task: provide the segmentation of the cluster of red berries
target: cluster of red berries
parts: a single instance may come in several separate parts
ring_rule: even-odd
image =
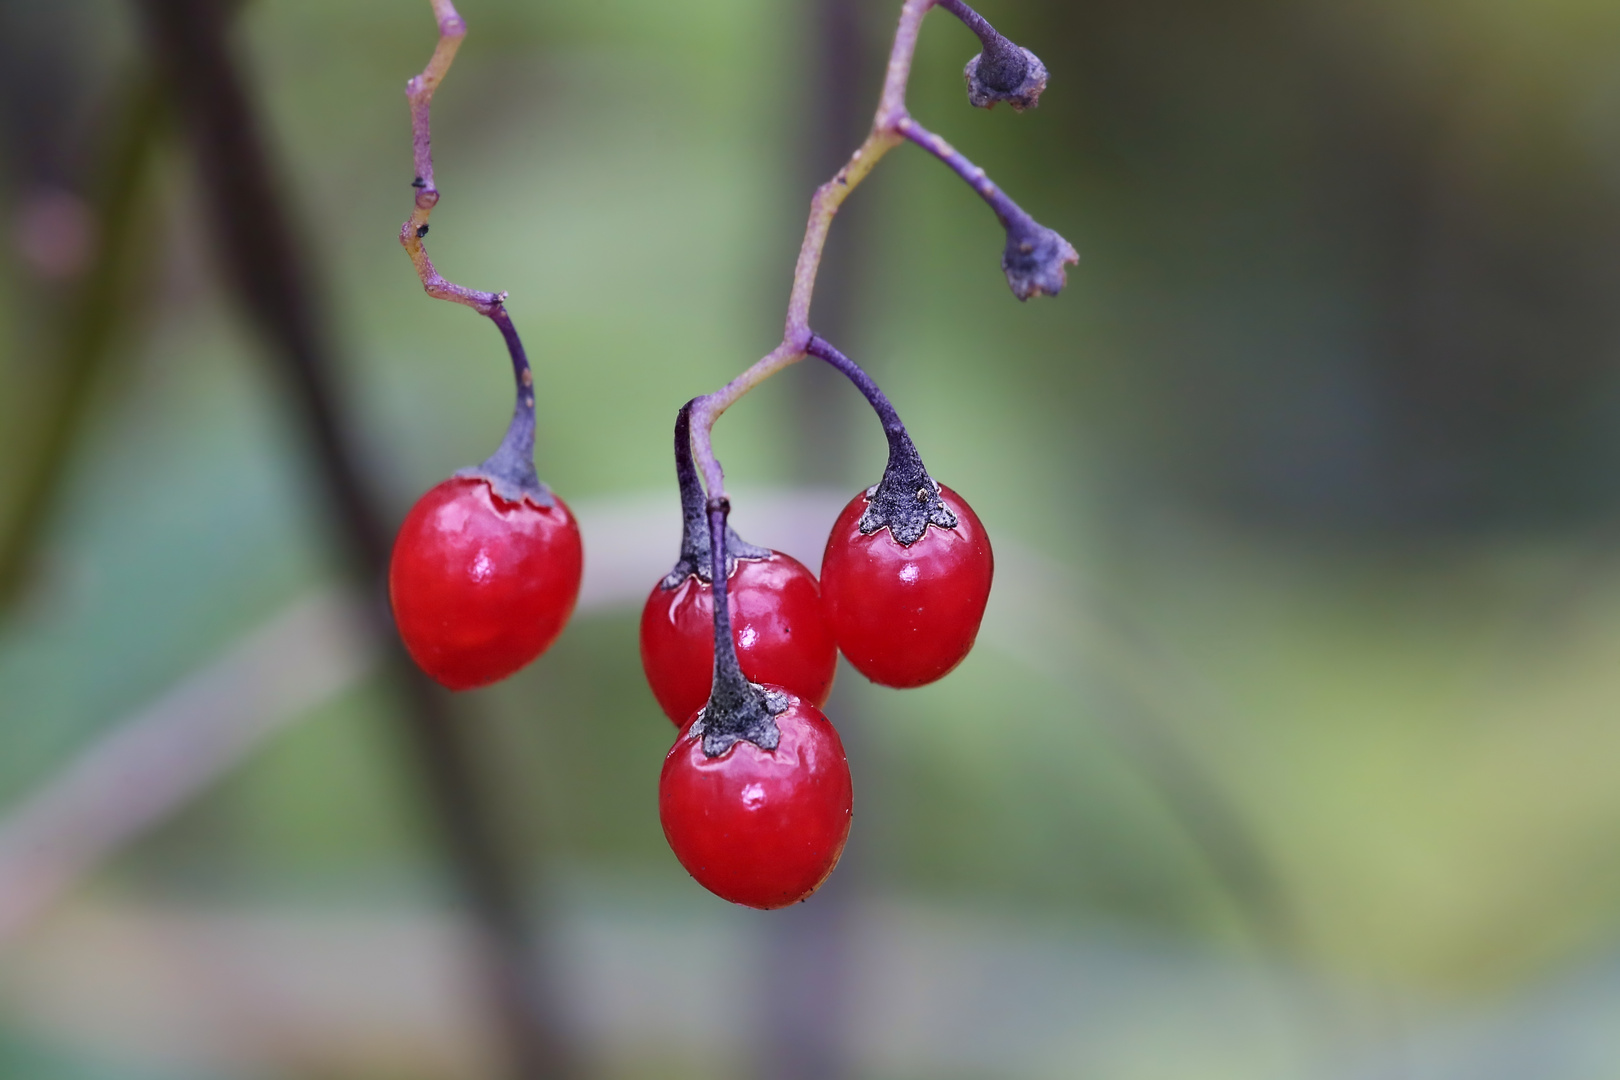
[[[852,793],[848,764],[838,734],[822,712],[832,686],[838,651],[875,683],[904,689],[934,682],[958,665],[971,650],[988,599],[993,571],[992,547],[977,516],[955,492],[931,481],[887,400],[854,364],[816,338],[814,353],[842,366],[868,394],[890,432],[891,458],[882,482],[852,499],[834,523],[824,552],[820,587],[808,568],[787,554],[746,544],[723,523],[729,506],[706,503],[693,463],[689,437],[690,403],[680,411],[675,428],[675,454],[685,522],[681,554],[674,569],[652,589],[642,612],[640,636],[642,663],[652,692],[681,733],[665,760],[660,783],[660,816],[667,839],[684,868],[711,892],[739,904],[768,910],[804,900],[827,878],[842,852],[851,823]]]
[[[778,908],[804,899],[826,879],[843,851],[853,813],[850,772],[840,738],[822,711],[833,684],[838,653],[876,684],[904,688],[935,682],[962,661],[974,643],[991,587],[993,556],[983,526],[964,500],[929,477],[892,407],[864,372],[818,338],[811,351],[846,371],[873,403],[890,437],[890,460],[882,482],[851,500],[832,527],[823,558],[821,581],[788,554],[749,545],[725,524],[730,505],[708,503],[693,462],[689,404],[678,413],[674,453],[683,510],[682,552],[673,570],[654,587],[642,611],[639,649],[651,692],[680,733],[665,761],[660,782],[660,818],[674,853],[696,880],[724,899],[756,908]],[[411,658],[428,674],[452,690],[472,689],[502,679],[534,660],[557,638],[572,611],[581,578],[582,549],[578,528],[566,505],[539,482],[533,468],[533,398],[522,346],[510,335],[519,402],[502,447],[479,467],[458,473],[425,493],[408,514],[395,542],[388,583],[397,625]],[[511,325],[503,309],[494,318],[504,331]]]
[[[734,382],[741,392],[800,355],[814,356],[844,373],[874,408],[889,441],[889,458],[880,482],[851,500],[833,524],[823,556],[820,583],[802,563],[783,553],[749,545],[727,526],[730,505],[722,490],[705,491],[694,462],[694,436],[711,480],[721,482],[708,440],[714,415],[733,399],[705,398],[705,425],[694,432],[690,401],[676,418],[675,455],[684,521],[680,559],[649,595],[640,620],[640,653],[651,691],[679,733],[662,766],[659,815],[671,848],[692,877],[721,897],[753,908],[778,908],[807,898],[831,874],[848,836],[853,811],[850,772],[840,737],[821,711],[832,689],[839,652],[872,682],[901,689],[929,684],[956,668],[973,646],[991,588],[993,557],[983,526],[964,500],[931,478],[892,405],[866,373],[807,326],[808,302],[827,229],[841,199],[888,146],[907,138],[940,159],[985,199],[1007,232],[1001,268],[1018,299],[1058,293],[1077,254],[1066,240],[1031,217],[948,143],[919,126],[904,109],[904,89],[917,27],[933,5],[951,12],[979,37],[984,48],[963,70],[972,105],[1031,108],[1046,85],[1047,71],[1034,54],[1005,39],[963,0],[906,0],[872,136],[835,178],[818,189],[798,266],[784,345]],[[399,234],[429,294],[465,303],[493,319],[507,341],[517,381],[517,407],[503,443],[490,459],[432,488],[410,511],[396,541],[388,580],[400,636],[417,665],[448,688],[469,690],[505,678],[534,659],[556,639],[574,608],[583,565],[579,531],[567,507],[539,481],[533,465],[534,402],[529,364],[504,307],[504,293],[476,293],[440,279],[421,244],[438,192],[433,183],[427,109],[465,29],[450,4],[437,1],[442,41],[425,71],[408,85],[418,170],[416,209]]]

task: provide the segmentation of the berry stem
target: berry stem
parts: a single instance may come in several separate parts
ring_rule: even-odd
[[[535,403],[532,372],[522,343],[503,305],[497,304],[487,314],[503,335],[511,357],[516,387],[516,401],[509,426],[498,449],[478,467],[459,471],[457,475],[487,480],[496,495],[509,502],[520,502],[526,499],[544,508],[556,503],[547,487],[540,481],[534,464],[535,420]]]
[[[723,540],[730,508],[729,499],[722,498],[710,502],[707,507],[708,527],[710,542],[710,569],[712,577],[715,645],[713,682],[710,706],[717,709],[733,708],[740,704],[749,689],[748,680],[743,676],[733,638],[729,611],[727,574],[723,552]]]
[[[661,588],[674,589],[693,574],[705,581],[712,581],[709,530],[706,496],[693,459],[690,434],[690,414],[693,402],[689,400],[678,412],[674,432],[674,456],[683,517],[682,539],[677,563],[661,583]],[[769,550],[746,543],[729,525],[726,530],[727,575],[738,558],[768,558]]]
[[[743,674],[733,638],[728,599],[725,544],[730,503],[724,496],[707,500],[714,629],[714,663],[711,696],[700,717],[704,753],[711,758],[719,756],[743,739],[765,750],[774,750],[781,735],[773,717],[786,709],[786,700],[751,683]]]
[[[401,227],[400,237],[429,295],[469,306],[487,316],[502,304],[507,294],[474,290],[449,282],[438,273],[427,253],[423,240],[428,231],[428,220],[440,197],[435,181],[431,144],[431,105],[434,94],[447,73],[466,34],[466,26],[451,0],[431,0],[440,33],[439,41],[424,71],[408,81],[406,90],[412,118],[415,199],[411,215]]]
[[[726,497],[724,471],[712,450],[712,430],[720,415],[755,386],[806,356],[811,339],[810,312],[818,270],[832,222],[844,200],[865,178],[887,152],[908,138],[919,142],[965,178],[989,202],[1008,231],[1008,252],[1022,251],[1027,262],[1031,256],[1046,260],[1033,268],[1019,267],[1021,278],[1009,271],[1009,282],[1020,299],[1061,288],[1061,263],[1055,272],[1048,265],[1053,257],[1073,256],[1073,248],[1038,225],[999,190],[983,173],[945,143],[916,125],[907,112],[906,94],[922,22],[931,8],[941,5],[966,23],[985,43],[985,61],[995,60],[996,50],[1012,50],[1022,59],[1025,55],[961,0],[904,0],[890,53],[882,90],[869,134],[843,167],[813,194],[806,230],[797,259],[781,343],[718,391],[695,400],[692,415],[692,438],[695,457],[711,497]]]
[[[909,441],[909,436],[892,403],[869,375],[856,363],[818,335],[812,335],[806,349],[807,354],[822,360],[846,376],[865,397],[877,415],[892,446],[897,438]]]
[[[898,122],[896,130],[900,135],[932,154],[965,181],[990,207],[1003,227],[1008,227],[1013,221],[1034,220],[994,183],[983,168],[974,164],[942,137],[930,131],[907,115]]]
[[[535,426],[533,375],[523,346],[504,306],[508,293],[478,291],[450,282],[436,271],[423,241],[429,230],[429,218],[441,195],[435,184],[431,140],[431,107],[433,96],[449,69],[466,34],[466,26],[451,0],[431,0],[441,38],[423,72],[407,81],[407,95],[412,119],[415,201],[410,215],[398,234],[429,296],[462,304],[488,317],[499,329],[507,345],[513,365],[517,399],[512,420],[497,451],[476,468],[459,471],[458,476],[488,480],[494,493],[508,502],[531,501],[542,507],[554,506],[554,499],[539,479],[533,461]]]
[[[930,523],[951,529],[957,524],[955,514],[943,503],[938,485],[928,473],[913,442],[893,405],[871,377],[856,363],[818,335],[813,334],[807,348],[808,354],[824,361],[845,375],[867,399],[882,423],[889,445],[889,457],[882,479],[868,494],[869,505],[859,524],[860,532],[869,535],[886,526],[897,541],[907,547],[921,537]]]

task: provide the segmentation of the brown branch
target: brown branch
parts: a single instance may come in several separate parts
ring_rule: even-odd
[[[0,612],[4,612],[19,595],[74,446],[85,428],[94,384],[111,352],[144,196],[143,182],[161,124],[162,102],[158,86],[150,76],[140,76],[123,95],[125,107],[111,141],[111,148],[99,188],[95,213],[99,237],[96,255],[68,306],[54,363],[56,378],[45,413],[42,436],[33,449],[21,482],[21,491],[8,510],[6,528],[0,534]]]
[[[428,220],[440,197],[435,181],[431,144],[431,105],[434,94],[450,67],[467,31],[451,0],[431,0],[440,34],[440,39],[424,71],[407,82],[407,95],[412,119],[415,198],[412,213],[401,227],[400,241],[409,254],[427,293],[433,297],[463,304],[490,317],[503,305],[507,293],[472,290],[449,281],[439,274],[428,255],[423,240],[428,231]]]

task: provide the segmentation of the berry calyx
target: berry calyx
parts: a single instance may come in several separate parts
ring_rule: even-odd
[[[668,842],[683,867],[703,886],[727,901],[759,909],[781,908],[807,898],[827,879],[842,853],[852,821],[852,785],[843,747],[834,728],[818,708],[778,687],[757,688],[773,707],[778,740],[771,750],[740,738],[715,757],[705,752],[703,715],[693,717],[665,758],[659,785],[660,820]]]
[[[869,533],[862,526],[873,506],[868,493],[857,495],[845,508],[832,529],[824,557],[822,578],[824,607],[841,651],[854,667],[875,683],[905,689],[931,683],[954,669],[972,649],[988,599],[993,575],[993,553],[983,526],[968,504],[949,488],[939,484],[936,491],[957,522],[949,528],[932,525],[909,546],[900,543],[886,528]]]
[[[823,617],[819,586],[809,570],[789,555],[747,544],[727,527],[727,596],[734,641],[742,673],[749,681],[781,685],[820,708],[828,698],[836,671],[837,647]],[[644,606],[640,627],[640,653],[647,682],[665,713],[679,728],[710,696],[714,665],[713,594],[705,497],[694,466],[690,444],[690,402],[678,414],[675,427],[675,460],[683,512],[682,551],[674,569],[653,588]]]
[[[1044,65],[1034,53],[1013,43],[993,28],[982,16],[960,0],[940,0],[940,6],[954,14],[981,39],[983,51],[968,62],[964,70],[970,104],[979,108],[991,108],[998,102],[1006,101],[1016,112],[1035,106],[1047,84],[1048,74]]]
[[[486,479],[457,476],[440,483],[421,497],[409,513],[396,540],[389,572],[389,591],[397,625],[409,654],[428,675],[452,690],[471,689],[504,679],[532,661],[554,642],[572,613],[581,580],[583,555],[579,529],[567,506],[553,495],[547,507],[526,498],[516,503],[497,495]]]

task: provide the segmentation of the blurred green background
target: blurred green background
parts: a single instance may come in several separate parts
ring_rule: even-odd
[[[1052,71],[1039,110],[969,110],[959,70],[978,44],[944,13],[929,18],[912,82],[911,109],[1083,252],[1062,296],[1019,305],[1006,291],[994,218],[956,178],[911,146],[893,152],[836,224],[824,300],[840,344],[884,383],[935,475],[970,499],[997,543],[998,581],[979,649],[943,683],[905,694],[872,687],[846,667],[829,712],[850,745],[858,811],[849,855],[827,891],[789,913],[732,909],[691,883],[663,844],[654,791],[671,732],[639,675],[635,616],[678,520],[667,445],[674,411],[775,344],[809,193],[866,125],[898,3],[803,3],[465,0],[470,33],[433,113],[440,203],[429,247],[450,279],[507,291],[539,380],[539,469],[598,541],[655,557],[645,578],[613,579],[540,662],[468,703],[487,776],[519,830],[560,1022],[599,1076],[1596,1078],[1620,1074],[1620,239],[1620,6],[1595,0],[1318,3],[1313,0],[995,0],[981,10]],[[378,674],[363,662],[183,804],[113,851],[7,936],[0,875],[0,1076],[66,1078],[485,1076],[493,1066],[453,896]],[[0,632],[0,837],[74,762],[342,573],[301,425],[217,267],[189,154],[171,124],[146,174],[111,347]],[[410,139],[402,88],[435,42],[427,0],[253,0],[235,30],[344,354],[349,426],[396,517],[419,491],[492,450],[510,408],[509,370],[495,334],[467,310],[426,299],[394,236],[409,207]],[[96,231],[91,205],[117,119],[147,67],[137,14],[114,0],[1,3],[0,529],[12,530],[63,380],[59,359]],[[832,375],[804,364],[729,412],[716,437],[740,506],[833,508],[882,469],[882,434]],[[755,527],[815,563],[816,535],[759,510]],[[841,62],[858,72],[853,129],[824,87]]]

